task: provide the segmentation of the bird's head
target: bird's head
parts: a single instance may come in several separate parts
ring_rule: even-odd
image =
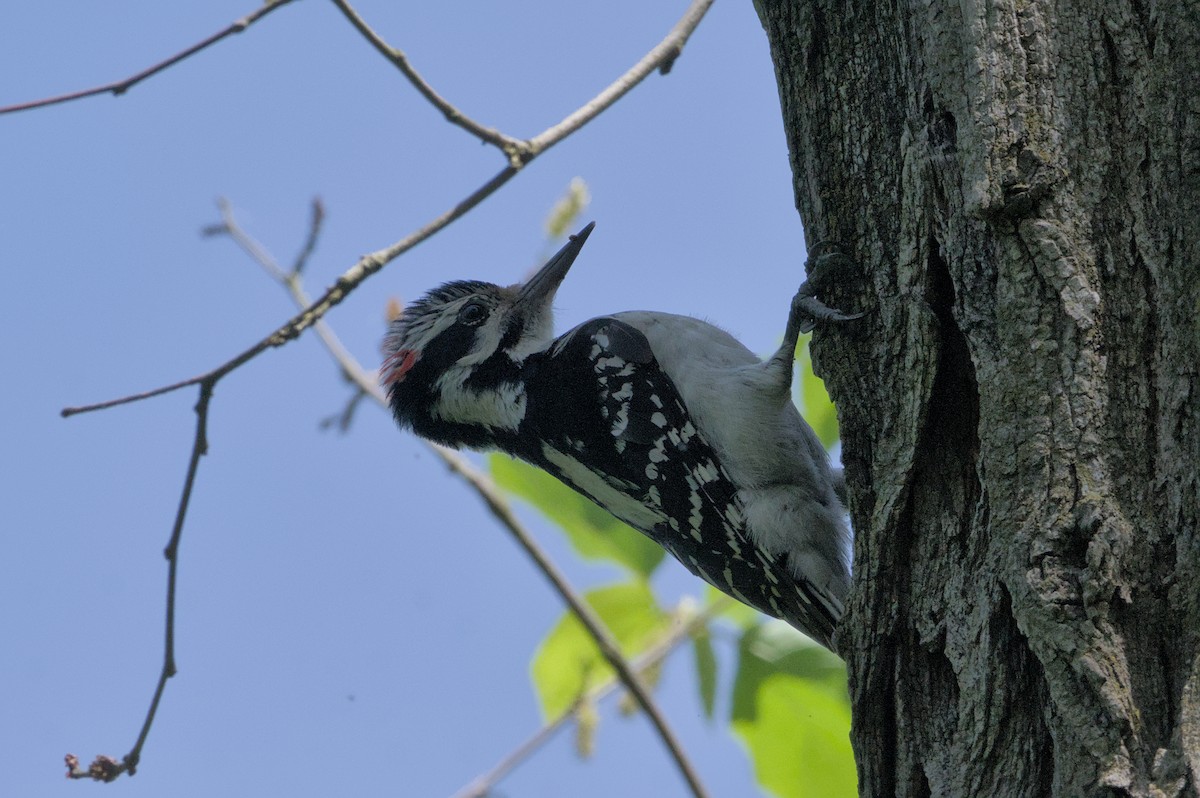
[[[384,343],[385,359],[379,375],[398,423],[426,437],[451,446],[486,447],[496,429],[515,431],[524,413],[525,398],[520,382],[520,367],[529,355],[544,350],[553,338],[552,304],[556,292],[595,224],[590,222],[526,282],[504,287],[478,281],[457,281],[444,284],[410,305],[391,325]]]

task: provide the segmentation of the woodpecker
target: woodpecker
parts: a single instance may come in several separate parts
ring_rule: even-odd
[[[380,377],[399,427],[454,449],[500,450],[546,471],[661,545],[690,571],[723,592],[767,614],[784,620],[830,649],[849,586],[849,530],[825,449],[790,399],[793,362],[798,335],[821,322],[841,322],[861,317],[831,309],[818,299],[813,285],[841,256],[830,254],[814,259],[810,276],[792,300],[783,344],[764,362],[724,330],[693,317],[646,311],[621,312],[592,319],[554,339],[551,305],[558,289],[595,225],[589,223],[525,283],[506,287],[478,281],[449,281],[415,302],[389,326]]]

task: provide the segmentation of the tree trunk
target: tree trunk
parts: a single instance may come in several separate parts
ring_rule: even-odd
[[[832,304],[869,317],[817,332],[814,357],[839,408],[855,541],[855,588],[839,640],[850,671],[860,791],[868,796],[1195,796],[1200,790],[1200,387],[1200,8],[1194,3],[1121,0],[854,3],[837,0],[757,0],[777,73],[798,206],[811,242],[833,240],[859,264],[827,292]]]

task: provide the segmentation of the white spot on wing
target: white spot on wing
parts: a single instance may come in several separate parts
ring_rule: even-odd
[[[704,463],[698,464],[691,471],[701,485],[713,482],[718,478],[718,470],[710,459]]]
[[[619,438],[624,432],[628,424],[628,405],[623,403],[618,410],[614,421],[611,428],[611,433],[613,437]],[[604,416],[607,417],[607,408],[601,408]]]
[[[749,606],[754,607],[755,605],[743,594],[737,588],[730,586],[730,594],[732,595],[740,601]]]
[[[690,535],[698,542],[702,542],[703,540],[700,530],[703,523],[703,500],[700,494],[693,490],[689,496],[690,503],[692,508],[688,518]]]

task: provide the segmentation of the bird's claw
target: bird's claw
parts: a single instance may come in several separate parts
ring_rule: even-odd
[[[840,322],[856,320],[865,316],[862,312],[850,314],[845,313],[829,307],[814,296],[805,296],[798,293],[792,302],[792,311],[799,319],[799,332],[804,333],[812,331],[819,322]]]
[[[816,296],[822,284],[827,284],[839,266],[853,266],[854,262],[844,254],[835,251],[810,258],[807,264],[808,278],[800,287],[793,299],[791,307],[792,320],[800,333],[811,332],[819,322],[841,322],[855,320],[863,317],[866,313],[846,313],[828,306]]]

